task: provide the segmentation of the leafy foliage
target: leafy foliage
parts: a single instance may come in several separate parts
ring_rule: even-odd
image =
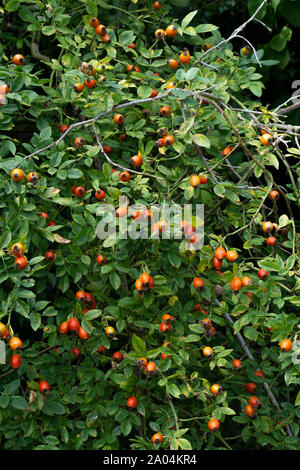
[[[299,363],[296,359],[299,295],[299,153],[295,135],[274,112],[260,103],[266,86],[257,57],[264,69],[275,65],[262,48],[245,56],[233,40],[213,49],[223,40],[219,26],[201,21],[200,12],[185,0],[164,1],[162,9],[155,11],[151,2],[125,1],[37,2],[6,0],[2,16],[0,80],[11,87],[0,110],[1,147],[0,152],[0,250],[1,254],[0,281],[1,321],[6,325],[11,336],[19,336],[24,343],[21,351],[10,351],[7,337],[7,364],[1,364],[0,411],[1,446],[6,449],[153,449],[152,434],[159,432],[163,435],[162,449],[298,449]],[[118,210],[120,196],[126,196],[130,205],[205,204],[205,232],[202,249],[194,251],[193,244],[173,238],[123,239],[120,232],[101,241],[96,234],[103,206],[109,204]],[[244,385],[254,381],[262,405],[251,419],[243,411],[250,397]],[[224,259],[220,273],[213,266],[214,252],[220,245],[239,254],[235,262]],[[75,316],[89,336],[83,340],[75,333],[61,334],[59,325]],[[292,38],[288,25],[272,38],[270,47],[281,53]],[[22,271],[15,268],[10,246],[21,242],[28,264]],[[134,284],[144,271],[154,277],[154,288],[139,293]],[[111,42],[103,42],[88,21],[95,15],[106,28]],[[277,242],[274,247],[267,246],[262,224],[266,219],[272,221]],[[174,24],[179,30],[175,38],[155,39],[155,30]],[[166,60],[178,57],[186,46],[192,59],[172,70]],[[252,284],[235,293],[229,284],[235,276],[251,278]],[[170,332],[163,334],[159,328],[164,313],[176,317]],[[161,127],[174,137],[174,145],[157,147]],[[151,375],[136,363],[141,356],[156,364],[157,370]],[[90,306],[75,297],[77,291],[91,292],[95,301]],[[208,178],[208,183],[192,188],[189,177],[195,173]],[[90,78],[96,80],[96,86],[77,92],[73,86]],[[268,128],[274,140],[270,146],[260,143],[261,129]],[[211,417],[221,421],[220,431],[213,433],[206,427]],[[293,341],[292,351],[281,352],[278,344],[287,337]],[[16,352],[22,356],[21,367],[12,369],[9,358]],[[125,404],[130,395],[138,398],[137,410],[129,411]],[[130,168],[130,159],[139,153],[143,160],[141,168]],[[15,66],[11,61],[16,52],[25,55],[25,65]],[[19,183],[10,177],[15,168],[23,169],[25,176]],[[248,357],[237,335],[242,334],[255,359]],[[210,336],[202,320],[208,317],[217,333]],[[267,381],[280,407],[275,407],[263,383]],[[195,276],[205,279],[204,287],[198,290],[192,285]],[[47,395],[38,390],[41,379],[51,384]],[[214,397],[210,385],[220,383],[224,392]],[[231,363],[236,357],[243,360],[243,368],[237,372]],[[272,1],[272,8],[288,14],[282,2]],[[131,173],[129,182],[119,180],[123,168]],[[76,197],[73,186],[85,188],[84,198]],[[30,172],[38,173],[38,182],[28,182],[26,176]],[[256,274],[261,267],[270,273],[263,281]],[[201,350],[206,346],[213,348],[213,355],[205,358]],[[248,13],[252,14],[261,2],[250,1]],[[101,187],[106,198],[99,202],[94,193]],[[279,202],[269,198],[271,189],[279,191]],[[124,353],[120,363],[111,359],[115,351]],[[120,126],[113,119],[117,112],[125,116]],[[104,332],[107,326],[116,329],[112,339]],[[100,252],[107,261],[101,266],[95,261]],[[171,112],[162,117],[160,107],[169,105]],[[86,141],[81,148],[74,145],[78,136]],[[56,255],[52,262],[44,257],[49,250]],[[232,146],[229,156],[222,154],[223,149]],[[78,357],[71,352],[75,346],[81,351]],[[68,127],[62,134],[59,128],[64,122]],[[127,72],[127,65],[138,67]],[[107,348],[101,355],[99,345]],[[254,374],[262,369],[264,377]]]

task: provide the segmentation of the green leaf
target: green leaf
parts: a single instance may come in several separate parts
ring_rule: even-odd
[[[33,330],[36,331],[40,327],[41,323],[41,316],[36,312],[31,312],[30,317],[30,323]]]
[[[184,33],[184,30],[190,23],[198,12],[198,10],[195,10],[186,15],[183,19],[181,23],[181,27]]]
[[[246,338],[247,338],[251,340],[257,340],[258,336],[258,333],[256,329],[252,327],[248,326],[246,326],[245,328],[244,326],[243,332]]]
[[[152,87],[143,85],[139,87],[138,86],[137,92],[138,96],[143,99],[146,98],[150,97],[150,96],[152,92]]]
[[[82,177],[83,175],[82,171],[78,169],[74,168],[73,169],[69,169],[67,172],[68,178],[73,179],[77,179]]]
[[[221,407],[220,410],[223,414],[230,415],[234,415],[237,413],[234,410],[228,407]]]
[[[126,420],[121,423],[121,430],[124,436],[125,436],[129,435],[132,429],[132,425],[128,418],[127,420]]]
[[[132,31],[128,30],[124,31],[123,30],[119,36],[119,43],[123,45],[124,46],[126,46],[134,42],[135,36]]]
[[[177,255],[173,253],[168,253],[168,259],[170,263],[171,264],[175,267],[178,268],[181,264],[181,258]]]
[[[146,349],[146,345],[144,341],[140,338],[134,334],[133,333],[132,341],[132,345],[134,349],[138,354],[142,355],[144,354]]]
[[[167,393],[171,395],[176,398],[179,398],[181,394],[181,392],[179,388],[176,384],[172,383],[168,383],[167,386]]]
[[[89,310],[84,316],[85,319],[88,320],[92,320],[101,316],[102,312],[102,310],[96,309],[92,309],[94,310]]]
[[[42,33],[46,35],[47,36],[48,36],[52,35],[56,33],[56,28],[53,26],[44,26],[42,29]]]
[[[202,134],[197,134],[193,135],[192,139],[195,144],[201,147],[211,148],[210,147],[211,144],[210,141],[207,137]]]
[[[279,217],[279,227],[277,228],[282,228],[289,224],[290,222],[290,221],[287,215],[285,214],[284,214]]]
[[[42,410],[45,414],[52,416],[53,415],[61,415],[66,413],[64,406],[61,403],[57,402],[52,402],[45,400]]]
[[[0,248],[1,250],[7,247],[11,240],[11,232],[9,230],[5,230],[7,231],[4,231],[0,238]]]
[[[3,408],[7,408],[9,404],[10,398],[8,395],[2,394],[1,393],[0,400],[0,407]]]
[[[20,1],[16,0],[9,0],[5,5],[5,10],[9,12],[12,12],[17,11],[20,5]]]
[[[185,27],[184,34],[186,34],[192,36],[197,36],[197,33],[195,28],[191,27],[187,27],[186,29]]]
[[[219,185],[214,185],[213,189],[216,195],[220,197],[223,197],[224,196],[226,191],[223,185],[221,184],[217,184]]]
[[[110,281],[113,288],[116,290],[121,286],[121,281],[120,277],[116,272],[112,272],[109,276]]]
[[[181,449],[186,450],[192,450],[192,447],[190,443],[187,439],[181,438],[177,438],[176,441],[177,444]]]
[[[12,396],[11,399],[10,403],[11,407],[20,410],[26,410],[28,407],[28,403],[23,396]]]
[[[196,77],[199,72],[199,69],[195,67],[193,67],[189,69],[185,74],[185,79],[188,80],[192,80]]]
[[[210,24],[201,24],[195,28],[197,33],[200,34],[210,32],[219,29],[217,26]]]

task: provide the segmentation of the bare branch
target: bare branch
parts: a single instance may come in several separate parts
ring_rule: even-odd
[[[269,0],[263,0],[261,4],[250,18],[244,23],[236,29],[233,32],[228,38],[223,40],[218,44],[205,51],[200,60],[201,60],[208,54],[214,50],[227,43],[230,42],[233,38],[238,37],[239,33],[244,30],[247,25],[255,19],[259,12],[267,2]]]

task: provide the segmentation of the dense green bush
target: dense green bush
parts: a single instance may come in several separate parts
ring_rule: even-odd
[[[150,438],[158,431],[164,437],[159,449],[298,449],[299,425],[299,348],[297,344],[299,295],[299,126],[289,128],[281,108],[265,107],[261,101],[272,80],[265,81],[268,69],[275,71],[280,59],[250,40],[255,49],[244,55],[245,39],[225,40],[244,20],[237,17],[226,37],[213,19],[215,5],[208,6],[203,23],[197,3],[183,0],[163,1],[162,9],[154,10],[152,1],[89,1],[51,0],[47,3],[11,0],[6,1],[2,14],[0,81],[11,88],[2,97],[0,112],[1,143],[0,152],[0,246],[2,262],[0,272],[1,336],[5,335],[6,361],[0,368],[0,444],[5,449],[156,449]],[[204,204],[204,239],[199,250],[187,235],[185,240],[155,238],[133,240],[110,236],[102,241],[96,236],[105,203],[118,209],[120,196],[126,196],[128,205],[140,204],[150,209],[155,203],[164,208],[172,204]],[[268,12],[277,10],[295,27],[290,9],[296,13],[296,2],[268,2]],[[251,419],[244,411],[251,394],[245,388],[248,382],[254,382],[261,404]],[[28,265],[23,269],[16,269],[10,247],[21,242]],[[60,333],[61,323],[75,317],[87,334]],[[238,259],[214,262],[214,251],[221,246],[238,254]],[[145,271],[154,278],[154,287],[139,291],[135,282]],[[88,21],[95,16],[106,28],[110,42],[104,42]],[[175,37],[155,38],[155,31],[174,24],[179,32]],[[166,128],[175,143],[159,147],[160,128]],[[169,332],[162,334],[160,326],[164,314],[175,316]],[[272,41],[285,50],[291,38],[280,31]],[[137,364],[141,356],[157,365],[153,375]],[[252,284],[232,289],[232,279],[250,277]],[[23,340],[22,350],[11,351],[9,335]],[[130,396],[138,397],[137,409],[130,411],[125,404]],[[220,430],[214,433],[207,428],[212,417],[220,421]],[[246,19],[265,1],[250,1]],[[190,176],[199,175],[208,181],[192,188]],[[97,81],[77,92],[73,86],[88,79]],[[291,351],[281,351],[279,345],[284,338],[292,341]],[[22,181],[14,181],[11,175],[17,167],[25,173]],[[13,369],[10,362],[14,353],[22,358],[21,366]],[[269,130],[272,142],[261,143],[261,129]],[[182,65],[179,56],[186,47],[192,58]],[[133,155],[142,155],[142,167],[131,167]],[[235,7],[234,1],[223,2],[221,15]],[[214,397],[209,387],[220,383],[223,392]],[[75,297],[81,291],[93,294],[90,302]],[[13,64],[15,53],[24,55],[25,65]],[[196,276],[204,280],[204,287],[197,290],[192,282]],[[39,390],[39,383],[46,380],[51,388],[46,394]],[[274,224],[272,232],[266,233],[261,226],[267,220]],[[99,188],[105,192],[105,199],[99,202],[94,195]],[[130,181],[120,181],[120,172],[129,170]],[[119,112],[125,117],[121,126],[112,119]],[[232,360],[242,359],[242,370],[235,370]],[[260,31],[265,26],[253,20],[250,28]],[[213,347],[213,356],[203,356],[205,346]],[[108,326],[116,329],[112,339],[104,332]],[[84,197],[75,197],[77,187],[85,188]],[[96,260],[99,253],[107,260],[101,267]],[[170,106],[170,114],[161,115],[161,106]],[[265,239],[275,235],[276,243],[270,247]],[[269,272],[263,280],[258,277],[259,268]],[[176,59],[179,67],[171,69],[168,60]],[[119,351],[124,355],[119,362],[111,356]],[[82,147],[74,145],[79,136],[85,141]],[[29,172],[36,172],[39,177],[27,180]],[[167,221],[170,228],[176,224],[173,216]],[[259,20],[266,21],[264,6]],[[247,40],[247,28],[239,33]],[[269,197],[276,190],[279,200]],[[56,258],[45,257],[50,250]],[[193,216],[193,226],[201,221]],[[159,219],[168,219],[163,211]]]

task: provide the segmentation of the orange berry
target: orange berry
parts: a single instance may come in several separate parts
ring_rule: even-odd
[[[215,432],[219,430],[220,426],[220,422],[216,419],[211,419],[208,423],[208,428],[213,432]]]
[[[280,348],[283,352],[287,352],[291,350],[292,349],[292,345],[293,345],[291,340],[290,339],[286,339],[280,342]]]
[[[204,286],[205,284],[205,283],[201,278],[197,277],[196,276],[193,280],[193,286],[197,289],[198,289]]]
[[[89,22],[92,27],[95,28],[98,26],[99,22],[99,20],[95,17],[91,17],[93,18],[90,18]]]
[[[164,141],[165,146],[172,146],[174,142],[174,137],[172,136],[168,135],[163,139]]]
[[[101,266],[102,266],[107,263],[107,260],[100,254],[99,254],[96,259],[96,262]]]
[[[182,64],[187,64],[190,60],[190,54],[188,50],[189,49],[184,49],[182,53],[180,54],[179,59]]]
[[[272,246],[274,246],[275,245],[277,241],[276,237],[271,236],[267,238],[266,241],[267,245]]]
[[[267,146],[271,144],[273,140],[273,138],[271,134],[266,133],[262,135],[261,134],[260,140],[263,145]]]
[[[265,269],[261,269],[258,271],[258,275],[260,279],[264,280],[267,276],[269,273],[270,272],[263,270]]]
[[[153,374],[155,372],[156,368],[157,368],[155,363],[152,361],[151,361],[147,363],[146,368],[146,369],[149,374]]]
[[[190,178],[190,184],[192,187],[196,187],[200,185],[201,181],[199,176],[197,175],[192,175]]]
[[[250,47],[249,46],[245,46],[241,49],[241,53],[245,56],[249,55],[251,51]]]
[[[157,29],[155,32],[155,36],[157,39],[161,39],[164,38],[165,34],[165,31],[162,29]]]
[[[16,168],[11,172],[11,177],[14,181],[18,182],[22,180],[24,176],[24,173],[22,169]]]
[[[39,385],[39,390],[43,393],[45,393],[49,391],[50,390],[50,386],[48,382],[46,381],[41,381]]]
[[[109,326],[105,328],[105,334],[110,338],[112,338],[113,337],[115,333],[115,329],[113,327],[109,327]]]
[[[84,83],[86,87],[90,88],[94,88],[97,84],[97,81],[93,79],[89,78],[87,78]]]
[[[101,36],[101,41],[105,43],[109,43],[111,42],[111,38],[110,38],[109,34],[105,34]]]
[[[234,359],[232,362],[233,367],[238,370],[242,368],[242,361],[238,359]]]
[[[136,280],[135,283],[135,287],[138,291],[142,291],[143,289],[143,285],[141,280],[140,278]]]
[[[171,110],[169,106],[164,106],[160,108],[160,114],[161,116],[165,116],[170,114]]]
[[[143,357],[142,357],[138,359],[137,362],[137,366],[140,367],[146,367],[147,363],[147,359]]]
[[[55,257],[55,253],[51,251],[49,251],[45,253],[45,257],[47,261],[54,261]]]
[[[220,261],[222,261],[226,256],[226,250],[222,247],[220,247],[216,249],[214,254],[216,258]]]
[[[251,396],[249,400],[249,404],[253,407],[257,407],[260,406],[260,400],[259,398],[255,396]]]
[[[273,223],[271,222],[264,222],[262,226],[264,232],[268,233],[272,231],[274,227]]]
[[[74,91],[78,93],[82,91],[84,88],[84,84],[82,83],[77,83],[73,85],[73,87]]]
[[[250,382],[246,384],[246,390],[250,393],[254,393],[257,387],[255,383],[251,382]]]
[[[59,129],[61,133],[67,132],[66,131],[69,127],[69,126],[65,124],[61,124],[59,128]]]
[[[166,86],[167,89],[170,89],[175,88],[175,83],[173,82],[168,82]]]
[[[222,156],[224,157],[230,154],[232,151],[234,147],[235,146],[227,146],[229,147],[225,147],[222,151]]]
[[[249,417],[253,417],[255,413],[255,408],[251,405],[250,404],[245,407],[245,412]]]
[[[154,1],[153,8],[156,10],[158,10],[162,8],[162,4],[158,1],[156,1],[155,3]]]
[[[168,323],[162,322],[160,325],[160,330],[163,334],[164,333],[171,331],[171,325]]]
[[[177,60],[173,59],[169,59],[168,58],[167,63],[171,69],[176,69],[178,66],[178,64]]]
[[[11,357],[10,363],[13,369],[14,367],[15,369],[20,367],[21,366],[22,358],[17,354],[13,354]]]
[[[26,258],[22,256],[21,257],[17,257],[15,260],[14,265],[17,270],[23,270],[27,266],[28,262]]]
[[[158,95],[158,91],[155,89],[153,89],[151,94],[150,97],[151,98],[156,97]]]
[[[80,326],[78,320],[76,318],[72,317],[73,318],[70,318],[68,322],[68,326],[70,331],[76,331],[78,332]]]
[[[229,250],[228,252],[227,250],[226,256],[228,261],[232,262],[236,260],[238,258],[238,254],[234,251],[233,250]]]
[[[83,198],[86,192],[84,188],[82,187],[76,187],[75,191],[74,192],[75,196],[81,198]]]
[[[99,189],[95,191],[95,195],[96,199],[101,200],[103,200],[104,199],[106,194],[105,193],[103,190]]]
[[[274,190],[270,192],[269,197],[271,199],[275,201],[277,201],[279,199],[280,195],[278,191]]]
[[[230,286],[234,292],[238,292],[240,289],[242,285],[242,283],[240,279],[239,279],[236,275],[230,283]]]
[[[0,93],[1,95],[5,95],[5,94],[9,93],[10,89],[10,86],[7,84],[4,84],[0,85]]]
[[[24,246],[20,243],[16,243],[12,245],[10,251],[13,256],[19,256],[19,257],[23,255],[24,251]]]
[[[264,376],[263,372],[261,370],[257,370],[256,372],[255,370],[255,375],[263,378]]]
[[[173,322],[174,322],[175,319],[173,315],[168,314],[164,314],[163,316],[162,314],[162,322],[168,323]]]
[[[113,119],[114,119],[114,122],[119,125],[123,124],[124,122],[124,116],[121,114],[116,114]]]
[[[131,158],[130,163],[133,167],[140,167],[142,165],[143,161],[141,154],[136,154],[138,155],[135,155]]]
[[[208,347],[204,347],[202,351],[203,355],[206,357],[208,357],[212,355],[213,353],[213,349],[211,347],[207,346]]]
[[[165,30],[167,36],[170,37],[175,37],[177,35],[178,31],[175,25],[170,25],[166,28],[166,32]]]
[[[153,443],[153,444],[158,445],[162,442],[163,438],[163,436],[159,433],[155,433],[152,437],[151,439]]]
[[[119,351],[118,351],[114,353],[112,357],[114,357],[112,358],[118,362],[120,362],[123,358],[123,354]]]
[[[13,56],[13,62],[14,64],[19,66],[24,64],[25,60],[23,55],[19,54],[17,54]]]
[[[11,349],[14,350],[21,349],[23,344],[19,337],[11,337],[9,343]]]
[[[125,217],[128,213],[128,208],[124,206],[122,206],[116,209],[116,216],[120,218]]]
[[[69,330],[69,326],[67,321],[63,321],[65,322],[62,322],[59,328],[61,334],[66,334]]]
[[[81,137],[77,137],[74,142],[75,147],[79,148],[83,147],[84,143],[85,145],[85,140]]]
[[[26,177],[28,182],[33,184],[37,183],[37,182],[39,179],[39,177],[37,173],[35,172],[31,172],[29,173],[28,173]]]
[[[130,175],[128,171],[123,171],[120,173],[120,177],[119,177],[121,181],[126,182],[130,180]]]
[[[130,410],[128,411],[133,411],[137,406],[138,402],[137,398],[134,396],[132,396],[128,398],[126,403],[127,407]]]
[[[101,36],[105,36],[107,34],[106,27],[104,25],[98,24],[95,30],[95,32],[96,34]]]
[[[222,393],[222,387],[218,384],[213,384],[210,389],[212,394],[214,395],[218,395]]]

